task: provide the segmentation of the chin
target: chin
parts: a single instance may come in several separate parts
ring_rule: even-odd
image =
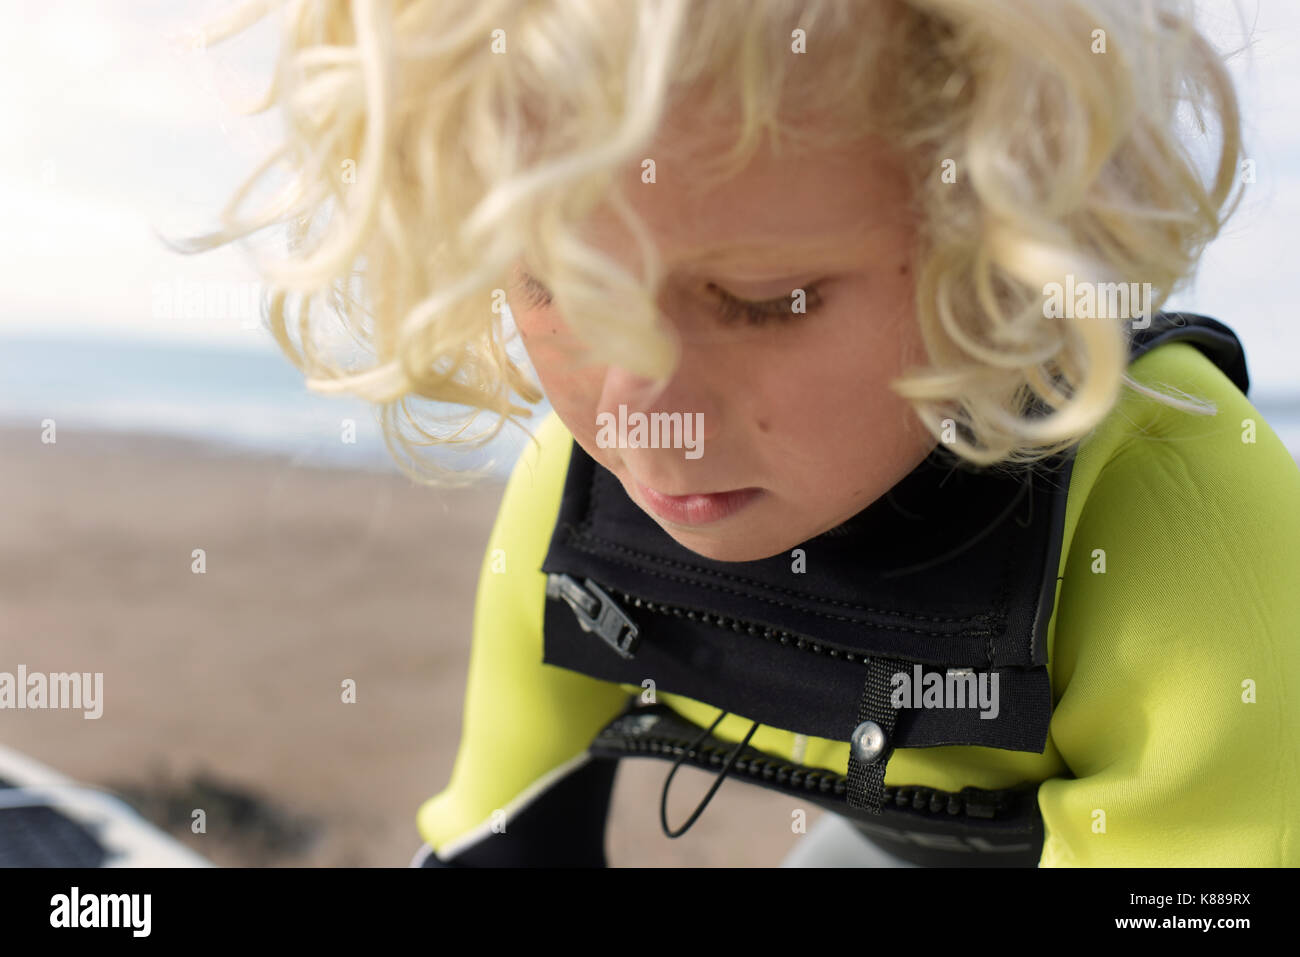
[[[759,540],[737,539],[696,534],[680,529],[661,526],[676,542],[689,550],[708,559],[725,562],[742,562],[762,560],[783,553],[796,546],[799,542],[786,546],[774,539]]]

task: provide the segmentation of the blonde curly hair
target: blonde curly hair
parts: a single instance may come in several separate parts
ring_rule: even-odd
[[[735,127],[734,149],[697,175],[725,177],[742,168],[763,138],[883,136],[907,158],[922,230],[915,307],[930,363],[892,384],[930,430],[970,464],[1028,463],[1075,444],[1111,410],[1123,384],[1195,413],[1214,406],[1140,386],[1126,374],[1129,327],[1121,321],[1074,316],[1044,321],[1045,285],[1068,276],[1092,283],[1149,282],[1155,310],[1189,274],[1231,210],[1241,146],[1238,104],[1221,56],[1196,29],[1189,3],[1178,0],[761,0],[295,0],[284,5],[257,0],[208,29],[207,43],[236,34],[275,7],[282,7],[282,47],[270,91],[257,109],[280,108],[288,127],[285,142],[231,198],[217,231],[190,244],[206,249],[279,223],[289,227],[289,254],[261,264],[271,293],[266,316],[276,340],[316,391],[354,394],[381,406],[385,439],[403,471],[419,482],[449,475],[414,452],[423,445],[484,442],[543,398],[538,387],[507,349],[504,293],[511,264],[526,254],[592,356],[654,378],[670,374],[675,357],[653,301],[658,261],[641,225],[623,208],[649,266],[640,281],[577,238],[580,220],[609,195],[614,174],[636,163],[686,89],[692,111]],[[340,323],[375,361],[359,372],[331,357],[316,333]],[[436,405],[412,415],[412,397],[465,408],[447,428],[428,430]],[[251,213],[244,208],[262,181],[287,167],[288,183]],[[1194,140],[1212,142],[1211,170],[1202,171],[1181,132],[1190,118]],[[493,422],[474,433],[469,428],[486,411]]]

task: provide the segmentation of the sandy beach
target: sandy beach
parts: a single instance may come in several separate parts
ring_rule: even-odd
[[[448,781],[458,745],[477,571],[502,488],[495,481],[459,491],[422,488],[403,476],[301,467],[286,457],[256,456],[198,443],[138,435],[59,430],[57,444],[43,445],[36,427],[0,431],[0,670],[103,672],[103,716],[89,721],[78,711],[0,710],[0,741],[87,784],[111,789],[215,864],[262,866],[405,866],[420,842],[414,823],[416,808]],[[740,781],[727,781],[689,834],[671,841],[659,831],[658,800],[668,763],[645,759],[622,762],[606,842],[613,866],[776,865],[799,838],[790,832],[792,801]],[[683,820],[711,782],[704,772],[684,768],[674,782],[669,819]],[[207,833],[190,834],[190,811],[206,808]],[[357,703],[340,702],[341,681],[355,679]],[[193,550],[204,549],[205,574],[192,573]]]

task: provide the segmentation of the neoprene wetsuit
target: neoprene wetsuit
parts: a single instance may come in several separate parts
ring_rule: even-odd
[[[605,821],[617,760],[636,754],[687,762],[800,797],[852,819],[867,837],[895,856],[927,865],[1155,866],[1298,865],[1300,857],[1300,469],[1248,400],[1245,358],[1231,329],[1205,317],[1162,314],[1133,341],[1133,378],[1215,401],[1217,416],[1185,414],[1127,389],[1111,414],[1071,452],[1031,473],[952,468],[942,450],[851,521],[802,545],[808,571],[794,575],[789,554],[751,563],[712,563],[677,545],[627,498],[617,480],[585,455],[553,412],[544,420],[509,481],[481,570],[460,748],[448,786],[418,809],[424,866],[605,865]],[[979,675],[999,677],[996,718],[968,706],[935,707],[897,692],[898,674],[913,675],[942,690]],[[646,678],[654,682],[654,703],[645,703]]]

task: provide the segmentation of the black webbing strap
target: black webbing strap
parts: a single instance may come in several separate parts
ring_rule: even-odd
[[[851,739],[849,751],[847,804],[880,815],[884,792],[883,780],[887,763],[893,752],[892,740],[898,711],[891,704],[891,677],[900,671],[906,673],[908,664],[895,659],[875,658],[869,662],[866,679],[858,710],[858,724]],[[883,735],[883,742],[877,736],[877,731]],[[874,742],[878,744],[877,749],[869,746]]]

